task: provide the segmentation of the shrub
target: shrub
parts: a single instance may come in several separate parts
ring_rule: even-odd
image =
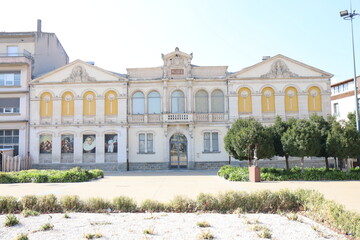
[[[37,211],[39,211],[38,204],[38,197],[34,195],[27,195],[23,197],[22,196],[20,203],[21,201],[22,209],[27,209]]]
[[[50,223],[45,223],[47,224],[42,225],[40,229],[40,231],[48,231],[53,229],[54,227],[54,225]]]
[[[144,228],[143,233],[149,235],[153,235],[154,233],[154,228],[148,228],[150,229],[145,229]]]
[[[24,217],[32,216],[36,216],[40,215],[40,213],[36,211],[28,209],[24,209],[21,213]]]
[[[210,211],[218,211],[219,209],[219,202],[217,198],[214,195],[206,193],[200,193],[197,198],[196,200],[196,204],[197,210]]]
[[[19,209],[19,205],[16,198],[11,196],[0,196],[0,214],[7,213],[12,213],[17,210]]]
[[[27,234],[22,233],[18,235],[17,235],[14,240],[28,240],[29,239]]]
[[[289,172],[284,169],[274,168],[261,168],[261,180],[266,181],[275,181],[298,180],[312,181],[325,180],[360,180],[360,172],[359,167],[350,169],[349,174],[345,172],[339,170],[333,169],[326,170],[326,168],[306,168],[303,174],[300,167],[293,167]],[[231,181],[248,181],[248,168],[242,167],[224,166],[219,169],[218,174],[220,176]]]
[[[37,170],[33,169],[29,170],[25,170],[17,172],[0,173],[0,183],[27,183],[31,182],[35,183],[54,182],[81,182],[99,178],[100,177],[104,177],[104,172],[98,169],[90,170],[90,171],[77,167],[66,171],[54,170]]]
[[[8,214],[10,215],[7,215],[4,222],[4,226],[9,227],[19,224],[19,220],[17,219],[15,215],[12,214]]]
[[[214,238],[213,234],[209,231],[203,231],[199,234],[198,239],[201,240],[207,240],[214,239]]]
[[[246,207],[246,203],[248,198],[248,193],[244,192],[236,191],[226,191],[228,192],[218,194],[218,208],[220,212],[224,213],[229,211],[231,212],[235,210],[237,210],[241,212],[244,212]]]
[[[191,212],[195,211],[196,204],[194,201],[187,197],[178,195],[179,196],[175,196],[174,199],[169,202],[168,207],[170,211],[179,212]]]
[[[52,212],[59,212],[61,208],[60,205],[57,200],[56,196],[54,194],[50,194],[48,195],[40,196],[38,199],[38,203],[37,201],[39,211],[43,213]]]
[[[199,227],[204,228],[212,226],[207,222],[205,221],[200,221],[202,222],[198,222],[195,224]]]
[[[100,233],[90,234],[92,233],[86,233],[88,234],[84,234],[84,238],[88,239],[101,238],[102,236],[102,234]]]
[[[126,196],[121,196],[113,199],[113,203],[114,209],[123,212],[131,212],[136,210],[137,205],[134,199],[131,198]]]
[[[65,196],[60,199],[60,204],[63,210],[66,211],[80,211],[82,208],[82,203],[79,198],[78,196],[74,195],[67,195],[69,196]]]
[[[84,202],[84,208],[86,211],[93,212],[105,212],[109,207],[111,210],[112,206],[110,202],[110,201],[102,199],[103,198],[100,198],[94,197],[89,199]]]
[[[165,205],[162,203],[158,201],[149,199],[147,199],[143,201],[140,206],[140,211],[156,212],[160,212],[165,210]]]

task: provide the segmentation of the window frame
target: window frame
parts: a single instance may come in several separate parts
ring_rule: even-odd
[[[16,156],[19,154],[20,138],[20,133],[19,129],[0,129],[0,149],[14,148],[14,156]],[[10,132],[8,131],[11,131],[11,134],[6,134]],[[13,142],[16,140],[17,140],[17,142]],[[10,142],[6,142],[9,141],[10,139]]]
[[[203,134],[203,153],[219,153],[221,152],[220,149],[219,135],[220,135],[219,131],[204,131]],[[215,144],[214,136],[217,136],[216,142]],[[205,149],[207,148],[207,145],[209,145],[209,150]],[[206,136],[209,136],[209,139],[206,139]],[[214,148],[217,148],[217,150],[214,150]]]
[[[142,132],[138,134],[138,154],[155,154],[155,150],[154,152],[155,147],[154,140],[154,136],[155,134],[151,132]]]
[[[0,87],[20,87],[21,85],[21,71],[1,71],[0,74]],[[12,77],[9,76],[13,75],[12,76]]]
[[[18,105],[17,107],[1,106],[0,104],[0,114],[20,114],[20,98],[12,97],[10,98],[0,98],[0,100],[9,99],[18,99]]]

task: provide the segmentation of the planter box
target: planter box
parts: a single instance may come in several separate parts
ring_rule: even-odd
[[[249,168],[249,181],[252,182],[260,182],[260,168],[257,166],[252,166],[250,167]]]

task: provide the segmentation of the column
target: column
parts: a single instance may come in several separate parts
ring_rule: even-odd
[[[229,120],[235,120],[237,119],[239,114],[238,111],[238,96],[235,92],[231,92],[231,94],[229,96],[229,107],[228,105],[229,113]]]
[[[262,110],[261,97],[261,93],[255,93],[257,94],[252,94],[252,109],[253,117],[256,119],[261,119],[262,117]]]
[[[74,102],[74,122],[77,123],[82,123],[83,121],[83,99],[79,97],[75,97]]]
[[[120,121],[122,123],[126,123],[127,121],[127,109],[128,105],[127,104],[127,97],[125,96],[121,96],[117,98],[118,102],[118,121]]]
[[[83,161],[83,139],[81,134],[77,133],[74,136],[74,163],[82,163]]]
[[[56,124],[60,124],[62,119],[62,109],[61,102],[62,104],[61,100],[63,99],[59,98],[54,98],[52,99],[53,101],[53,118],[52,122]],[[31,113],[30,115],[32,115]]]
[[[95,162],[98,163],[104,163],[105,161],[105,156],[104,147],[105,149],[104,140],[104,134],[102,132],[99,134],[97,134],[96,139],[96,155]]]
[[[38,99],[32,99],[30,102],[30,111],[35,114],[30,114],[30,123],[40,124],[40,98],[36,98]]]
[[[275,109],[276,115],[278,115],[283,119],[285,119],[285,95],[284,93],[280,93],[276,95],[275,96]]]
[[[299,113],[299,117],[302,118],[307,118],[309,116],[308,107],[308,93],[306,92],[302,93],[298,93],[298,99]]]
[[[123,165],[123,170],[126,170],[126,164],[128,151],[127,153],[127,137],[128,139],[127,132],[127,127],[123,127],[119,129],[118,138],[118,157],[117,162]]]
[[[167,104],[168,99],[167,95],[167,91],[168,89],[166,84],[168,83],[164,82],[165,85],[163,87],[162,105],[162,112],[165,113],[169,112]]]
[[[105,110],[105,97],[101,96],[102,97],[96,97],[96,123],[102,123],[104,122]]]
[[[53,134],[52,137],[52,163],[60,163],[61,161],[61,135],[59,134]]]

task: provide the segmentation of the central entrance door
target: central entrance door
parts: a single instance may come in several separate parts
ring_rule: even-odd
[[[173,168],[187,168],[187,140],[185,136],[182,134],[178,133],[173,135],[170,139],[170,167]]]

